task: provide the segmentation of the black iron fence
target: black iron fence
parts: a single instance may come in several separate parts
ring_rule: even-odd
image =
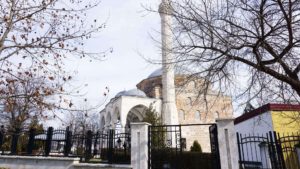
[[[244,134],[237,133],[237,138],[239,154],[239,163],[241,169],[300,169],[300,133],[294,133],[283,135],[279,133],[273,132],[269,132],[269,133],[257,135],[253,134],[244,135]]]
[[[217,141],[217,129],[215,124],[190,124],[188,125],[171,125],[153,126],[149,126],[149,140],[148,145],[149,149],[149,158],[148,163],[149,169],[220,169],[219,153]]]
[[[46,130],[39,130],[31,129],[27,131],[17,130],[4,132],[0,132],[0,155],[11,155],[44,156],[74,157],[80,157],[82,162],[92,162],[111,163],[130,164],[130,133],[123,133],[119,130],[97,131],[99,132],[94,133],[90,130],[83,134],[73,134],[68,128],[64,130],[54,130],[51,126]]]

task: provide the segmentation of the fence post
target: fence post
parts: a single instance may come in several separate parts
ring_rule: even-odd
[[[29,138],[27,146],[27,153],[28,155],[32,155],[33,147],[34,147],[35,137],[35,129],[31,128],[29,131]]]
[[[93,154],[94,156],[97,155],[98,151],[97,152],[97,147],[99,135],[99,131],[97,131],[94,139],[94,145]]]
[[[113,163],[113,150],[114,146],[113,148],[114,144],[114,130],[109,130],[108,141],[108,153],[107,155],[108,163],[111,164]]]
[[[11,146],[11,154],[13,155],[17,154],[17,148],[19,136],[20,130],[19,128],[16,128],[14,132],[13,131]]]
[[[242,155],[240,154],[242,154],[241,150],[241,146],[242,146],[240,143],[240,136],[238,132],[236,133],[237,141],[238,148],[239,158],[239,168],[242,168],[242,165],[241,167],[240,161],[242,161]]]
[[[148,149],[151,147],[148,147],[149,136],[148,135],[148,129],[150,125],[149,123],[141,122],[139,123],[131,123],[131,164],[133,169],[147,169],[148,167],[148,162],[149,158]]]
[[[72,132],[70,130],[69,125],[66,129],[65,138],[64,154],[64,155],[66,158],[69,154],[71,149],[72,143],[71,144],[72,136]]]
[[[280,160],[281,160],[280,156],[279,152],[280,153],[277,147],[277,141],[276,132],[269,131],[270,142],[269,147],[271,162],[273,168],[276,169],[282,169],[281,163],[282,164]]]
[[[219,151],[220,155],[221,169],[237,169],[239,168],[238,157],[238,148],[236,134],[234,127],[234,119],[228,118],[230,119],[216,119],[217,126],[218,132],[218,137]]]
[[[51,150],[51,146],[53,133],[53,127],[49,127],[47,131],[47,135],[45,145],[45,156],[49,156]]]
[[[92,155],[91,156],[92,141],[92,137],[93,135],[91,130],[89,130],[88,129],[87,134],[85,145],[86,143],[85,148],[85,161],[89,161],[91,159]]]
[[[4,144],[4,137],[5,139],[4,132],[4,126],[1,126],[0,129],[0,151],[1,153],[3,142]]]
[[[276,148],[277,156],[279,163],[278,163],[280,168],[282,169],[286,169],[284,158],[282,148],[280,137],[279,133],[277,138],[277,134],[274,130],[273,134],[274,136],[274,140]]]
[[[210,135],[211,152],[214,160],[211,160],[213,168],[214,169],[220,169],[220,156],[219,149],[218,134],[218,130],[217,125],[214,124],[209,127]]]

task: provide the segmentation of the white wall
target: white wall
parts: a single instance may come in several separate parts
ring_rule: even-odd
[[[266,112],[262,114],[249,119],[235,125],[235,130],[240,133],[243,134],[264,134],[270,131],[273,131],[272,117],[270,112]]]
[[[242,138],[245,138],[249,136],[254,136],[267,137],[268,132],[273,130],[272,117],[270,112],[266,112],[264,113],[256,116],[242,122],[235,125],[235,128],[236,132],[240,133]],[[240,146],[241,154],[243,159],[241,160],[246,161],[250,161],[261,162],[264,168],[268,168],[270,166],[270,162],[267,147],[262,144],[263,139],[254,138],[248,139],[244,139],[243,143],[244,142],[248,141],[249,142]],[[249,143],[250,139],[252,143]]]
[[[125,126],[126,123],[126,119],[129,112],[132,108],[138,105],[143,105],[147,107],[152,103],[154,103],[153,106],[153,107],[159,114],[161,111],[161,100],[159,99],[147,98],[135,97],[127,96],[123,96],[122,95],[121,100],[122,103],[120,107],[121,119],[122,126]]]

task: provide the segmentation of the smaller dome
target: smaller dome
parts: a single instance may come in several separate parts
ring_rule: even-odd
[[[160,76],[162,75],[162,68],[160,68],[151,73],[148,77],[149,78]]]
[[[126,96],[132,96],[143,97],[147,97],[145,93],[142,91],[138,89],[130,89],[132,90],[125,91],[125,90],[118,93],[115,97]]]
[[[118,93],[117,93],[115,97],[118,97],[124,95],[124,93],[127,91],[125,90],[122,91]]]

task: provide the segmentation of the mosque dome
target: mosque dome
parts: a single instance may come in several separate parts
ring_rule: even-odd
[[[186,75],[190,72],[185,68],[179,67],[180,66],[175,66],[175,75]],[[162,76],[162,72],[163,72],[162,68],[160,68],[156,70],[151,73],[148,77],[148,78],[159,77],[157,76]]]
[[[141,90],[137,89],[132,89],[130,90],[125,91],[127,90],[125,90],[118,93],[115,97],[126,96],[132,96],[143,97],[147,97],[145,93]]]

